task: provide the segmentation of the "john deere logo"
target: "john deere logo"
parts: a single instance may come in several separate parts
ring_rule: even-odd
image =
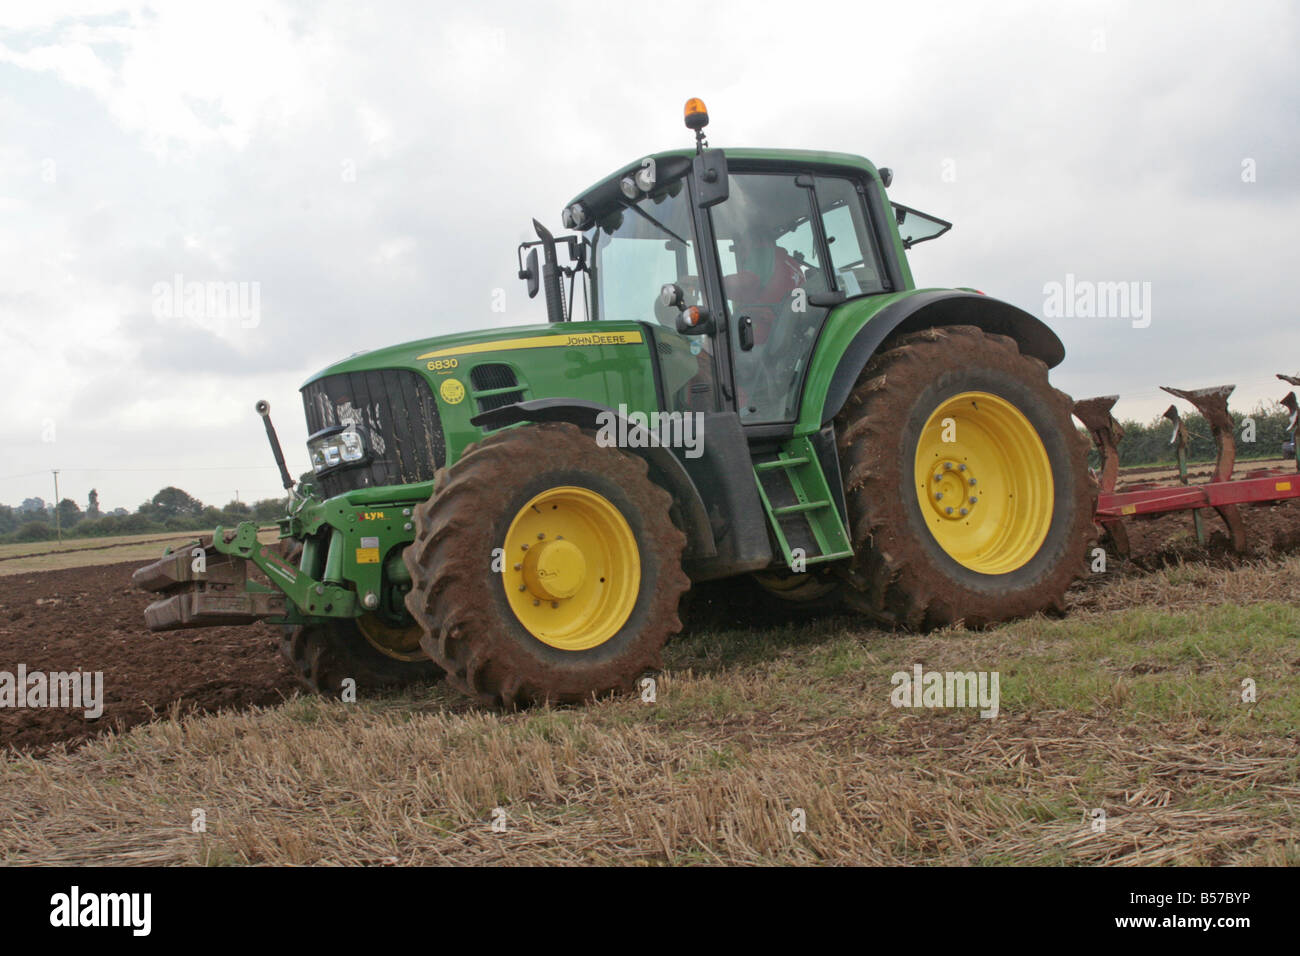
[[[441,384],[440,389],[441,398],[448,404],[453,405],[460,403],[464,399],[465,393],[464,386],[457,380],[453,378],[445,379]]]

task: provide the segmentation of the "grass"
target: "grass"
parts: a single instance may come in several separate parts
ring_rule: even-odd
[[[202,532],[190,531],[171,534],[166,532],[96,538],[69,538],[62,542],[48,541],[0,545],[0,576],[116,563],[131,560],[146,562],[160,556],[166,547],[195,540]],[[278,531],[264,529],[259,532],[259,540],[266,544],[278,541]]]
[[[440,685],[349,704],[301,696],[275,708],[158,721],[66,753],[0,758],[0,863],[319,864],[1037,864],[1300,864],[1300,759],[1294,740],[1300,721],[1300,611],[1289,600],[1300,559],[1289,558],[1229,570],[1188,566],[1081,590],[1070,618],[1029,620],[978,634],[959,627],[910,637],[868,629],[850,617],[691,635],[669,645],[654,705],[629,697],[507,715],[477,710]],[[919,663],[927,670],[998,671],[1001,714],[986,721],[971,710],[894,709],[890,675]],[[1093,832],[1086,817],[1096,807],[1106,812],[1105,832]],[[191,832],[193,809],[206,811],[206,833]],[[1241,680],[1254,679],[1258,701],[1241,700]],[[791,832],[797,809],[807,818],[807,832]],[[505,812],[505,833],[490,826],[496,808]]]

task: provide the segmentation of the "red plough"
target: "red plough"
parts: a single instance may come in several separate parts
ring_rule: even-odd
[[[1188,435],[1186,425],[1174,404],[1164,414],[1173,424],[1180,484],[1138,483],[1116,491],[1119,474],[1118,444],[1125,432],[1110,412],[1118,396],[1106,396],[1076,401],[1073,412],[1089,431],[1103,461],[1097,477],[1100,488],[1095,521],[1109,536],[1119,554],[1127,557],[1130,549],[1124,519],[1148,517],[1175,511],[1191,511],[1198,544],[1205,545],[1204,512],[1214,508],[1226,526],[1231,547],[1238,552],[1245,552],[1247,536],[1238,505],[1276,502],[1300,496],[1300,452],[1295,469],[1255,469],[1234,480],[1236,452],[1234,425],[1226,403],[1235,386],[1227,386],[1187,391],[1164,386],[1163,390],[1192,404],[1210,425],[1218,454],[1210,482],[1192,485],[1188,481],[1187,460]],[[1299,408],[1294,390],[1280,401],[1290,411],[1289,436],[1295,441]],[[1300,387],[1300,378],[1278,374],[1279,379]]]

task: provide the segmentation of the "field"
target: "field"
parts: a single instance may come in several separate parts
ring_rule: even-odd
[[[151,635],[140,622],[148,596],[131,590],[128,576],[140,561],[9,574],[0,580],[0,670],[103,670],[108,704],[99,722],[59,710],[0,710],[0,740],[16,749],[0,759],[0,863],[266,863],[575,863],[1300,864],[1300,749],[1300,610],[1293,598],[1300,555],[1268,551],[1300,540],[1300,508],[1286,505],[1245,512],[1257,551],[1245,559],[1193,548],[1188,517],[1172,516],[1132,526],[1137,562],[1116,562],[1072,590],[1070,613],[975,633],[959,627],[921,636],[879,631],[843,615],[810,618],[774,612],[739,584],[704,586],[691,593],[687,630],[669,645],[653,704],[633,697],[508,715],[480,710],[439,686],[347,704],[298,695],[268,625]],[[895,708],[891,675],[926,670],[999,673],[999,714],[984,720],[975,709]],[[1257,702],[1241,700],[1245,679],[1255,682]],[[194,811],[202,811],[207,829],[193,833]]]
[[[180,545],[196,539],[197,532],[181,532],[172,534],[157,533],[99,538],[68,539],[60,543],[49,541],[0,545],[0,577],[30,572],[111,564],[126,561],[137,561],[142,564],[159,556],[166,547]],[[259,540],[270,543],[277,540],[278,535],[273,527],[259,530]]]

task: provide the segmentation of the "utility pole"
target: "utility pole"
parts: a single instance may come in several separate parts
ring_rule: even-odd
[[[59,507],[58,470],[52,470],[54,481],[54,497],[55,501],[54,508],[55,513],[56,533],[58,541],[61,545],[61,525]]]

